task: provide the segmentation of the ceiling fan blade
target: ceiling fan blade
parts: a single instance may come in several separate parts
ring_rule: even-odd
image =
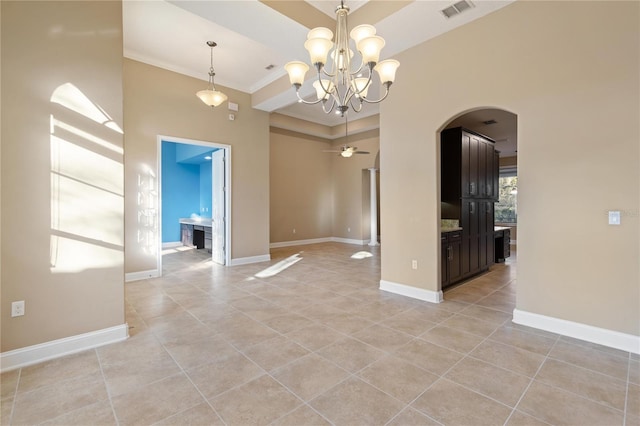
[[[364,151],[355,151],[354,154],[370,154],[370,152]]]
[[[324,150],[321,152],[332,153],[339,153],[343,151],[335,150]]]

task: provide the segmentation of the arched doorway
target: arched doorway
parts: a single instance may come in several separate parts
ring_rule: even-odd
[[[486,272],[497,262],[501,263],[510,257],[512,243],[516,243],[517,227],[517,115],[503,109],[486,107],[463,112],[441,127],[440,140],[440,182],[440,218],[441,236],[440,265],[441,289],[448,289]]]

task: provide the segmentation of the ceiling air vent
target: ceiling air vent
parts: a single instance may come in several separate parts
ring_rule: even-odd
[[[467,0],[461,0],[450,6],[442,10],[441,11],[443,15],[447,18],[451,18],[451,17],[459,14],[466,10],[467,10],[473,7],[473,3]]]
[[[481,122],[485,125],[489,125],[496,124],[497,122],[497,121],[493,119],[491,119]]]

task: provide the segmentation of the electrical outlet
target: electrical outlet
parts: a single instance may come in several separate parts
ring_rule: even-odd
[[[14,301],[16,302],[12,302],[11,309],[12,307],[11,315],[12,317],[23,316],[25,313],[25,302],[23,301]]]
[[[297,229],[293,228],[292,233],[295,234],[296,234],[296,230]]]
[[[351,231],[351,228],[349,227],[348,226],[347,230],[350,234]]]
[[[417,260],[412,260],[412,269],[417,270],[418,268],[418,264]]]

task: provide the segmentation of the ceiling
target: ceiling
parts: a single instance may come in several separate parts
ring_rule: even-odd
[[[212,40],[219,44],[214,50],[215,84],[252,94],[252,107],[269,112],[275,112],[328,126],[336,126],[345,122],[338,115],[323,113],[320,105],[309,106],[298,103],[283,66],[292,59],[308,62],[308,54],[303,46],[308,29],[321,25],[335,30],[335,8],[339,0],[241,0],[171,0],[123,0],[124,56],[129,58],[203,80],[203,90],[206,86],[211,53],[205,41]],[[441,11],[458,0],[394,0],[384,1],[348,0],[344,3],[350,7],[349,27],[364,23],[373,24],[386,42],[380,60],[390,58],[407,49],[506,6],[514,0],[472,0],[472,7],[460,14],[447,19]],[[378,105],[368,103],[356,118],[378,114]],[[313,96],[312,83],[308,80],[301,90],[303,96]],[[398,71],[398,79],[402,79],[402,64]],[[313,77],[316,73],[311,69],[306,77]]]

